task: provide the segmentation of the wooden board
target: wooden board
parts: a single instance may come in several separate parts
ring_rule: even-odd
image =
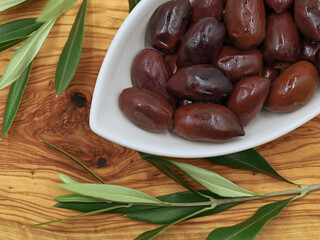
[[[0,239],[15,240],[52,239],[133,239],[143,232],[159,226],[128,219],[120,215],[97,215],[58,224],[36,228],[22,228],[22,226],[78,215],[75,211],[54,208],[55,201],[53,197],[67,193],[55,186],[60,182],[55,173],[63,173],[83,182],[96,182],[91,176],[65,156],[40,143],[39,140],[45,140],[57,145],[75,156],[109,183],[135,188],[156,196],[184,190],[149,164],[139,159],[138,154],[134,151],[104,140],[90,131],[88,123],[91,99],[98,72],[106,52],[117,30],[128,14],[128,0],[89,0],[83,51],[80,64],[73,82],[64,94],[56,99],[54,89],[54,80],[56,65],[81,1],[71,10],[58,20],[33,65],[29,83],[26,89],[20,109],[9,133],[0,144]],[[270,143],[257,148],[280,173],[292,180],[308,184],[320,183],[320,115],[311,121],[289,134]],[[320,191],[309,194],[304,198],[294,202],[276,219],[270,222],[258,236],[259,240],[280,239],[287,240],[319,239],[320,229]],[[204,239],[215,228],[233,225],[248,218],[263,204],[272,202],[281,198],[273,198],[243,204],[222,213],[181,223],[165,231],[158,239],[184,239],[193,240]],[[269,192],[289,189],[295,187],[260,174],[215,166],[202,159],[180,160],[213,170],[243,187],[258,192]],[[21,18],[38,16],[46,1],[30,0],[29,2],[0,14],[0,24]],[[0,54],[0,73],[2,73],[14,51],[5,51]],[[9,87],[0,92],[0,119],[2,119]]]

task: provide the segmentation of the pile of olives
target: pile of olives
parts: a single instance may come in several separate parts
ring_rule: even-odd
[[[320,0],[193,0],[190,4],[189,0],[172,0],[163,4],[156,9],[148,23],[146,34],[148,40],[153,49],[142,50],[134,59],[131,70],[132,87],[123,90],[120,96],[120,107],[132,122],[141,128],[155,132],[163,132],[169,130],[173,118],[173,132],[184,138],[195,141],[223,142],[245,134],[244,128],[263,108],[269,111],[280,113],[292,112],[306,104],[315,93],[318,83],[318,70],[315,66],[320,65]]]

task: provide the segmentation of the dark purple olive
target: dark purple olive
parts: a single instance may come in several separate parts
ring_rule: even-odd
[[[296,24],[300,32],[307,38],[314,41],[320,41],[320,1],[318,0],[295,0],[294,7],[294,16]]]
[[[181,68],[170,78],[168,82],[167,87],[173,94],[181,98],[193,101],[212,102],[219,102],[224,99],[228,97],[232,90],[232,83],[230,79],[222,72],[218,69],[213,67],[210,65],[196,65],[192,66]]]
[[[270,111],[275,112],[291,112],[299,109],[307,103],[311,98],[314,94],[317,88],[319,80],[318,79],[318,72],[316,67],[312,63],[305,61],[299,61],[288,68],[273,82],[270,89],[268,98],[265,104],[265,108]]]
[[[281,14],[277,14],[273,13],[268,17],[267,22],[267,32],[265,40],[262,48],[262,52],[265,60],[268,65],[272,67],[281,69],[287,67],[291,64],[297,61],[299,55],[300,49],[300,38],[299,33],[294,24],[291,14],[289,12],[285,12]]]
[[[224,20],[229,38],[234,46],[240,49],[244,50],[254,48],[261,44],[265,37],[266,22],[265,15],[265,9],[264,5],[263,0],[227,0],[225,10],[224,16]]]
[[[243,129],[237,116],[230,110],[226,107],[221,105],[216,104],[198,103],[192,103],[179,108],[174,115],[174,132],[180,136],[189,140],[196,141],[223,142],[239,136],[244,136],[245,133]]]
[[[186,30],[190,20],[192,12],[191,7],[189,0],[176,0],[172,1],[169,1],[165,3],[158,7],[154,13],[149,21],[147,28],[147,37],[150,44],[155,48],[161,51],[166,54],[171,54],[175,52],[181,39]]]
[[[285,11],[293,4],[293,0],[265,0],[265,3],[277,13],[279,14],[284,12]]]
[[[227,73],[230,79],[234,82],[246,77],[257,75],[262,71],[263,65],[263,58],[261,52],[257,49],[248,50],[244,51],[233,47],[228,46],[224,46],[221,50],[218,55],[213,62],[213,66],[217,67]]]
[[[191,2],[192,10],[192,19],[193,23],[194,23],[200,19],[206,17],[214,17],[218,20],[221,21],[223,16],[223,11],[224,7],[223,0],[195,0]]]
[[[145,49],[140,52],[136,57],[132,65],[131,72],[131,78],[133,86],[137,87],[141,87],[152,91],[157,93],[164,98],[173,106],[175,105],[175,99],[173,95],[166,89],[167,82],[170,77],[170,69],[162,54],[155,50],[149,49]]]
[[[131,121],[139,127],[143,129],[155,132],[162,132],[166,131],[169,127],[172,119],[173,112],[172,108],[168,102],[159,95],[149,90],[137,87],[132,87],[123,90],[120,96],[119,104],[122,110]]]
[[[261,110],[267,98],[269,91],[271,80],[263,77],[257,76],[253,76],[255,77],[250,77],[239,81],[235,84],[232,92],[227,102],[227,107],[233,111],[239,118],[242,126],[246,126]]]
[[[300,54],[299,56],[299,60],[305,60],[310,62],[316,65],[317,63],[317,56],[320,50],[320,43],[311,41],[306,39],[304,39],[301,43]]]
[[[266,65],[263,69],[260,75],[263,77],[270,79],[272,83],[279,75],[280,73],[280,70]]]
[[[225,36],[225,29],[224,24],[212,17],[208,17],[199,20],[199,21],[191,25],[182,40],[177,54],[177,66],[180,67],[191,65],[200,64],[207,64],[211,63],[218,53],[222,46]]]

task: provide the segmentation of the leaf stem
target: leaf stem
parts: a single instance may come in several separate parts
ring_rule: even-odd
[[[188,207],[205,206],[209,206],[216,205],[217,206],[225,204],[236,203],[260,199],[271,197],[288,195],[301,194],[301,196],[303,196],[310,192],[318,190],[320,190],[320,184],[315,184],[317,185],[309,185],[301,187],[301,188],[283,191],[268,193],[261,196],[239,197],[235,198],[213,199],[210,201],[203,202],[183,203],[172,203],[160,204],[156,204],[156,206],[171,207]],[[139,204],[133,204],[136,205],[141,205]]]
[[[303,186],[297,189],[288,190],[284,191],[274,192],[265,194],[262,196],[254,196],[246,197],[232,198],[220,199],[216,199],[217,204],[218,206],[224,204],[232,203],[236,203],[246,201],[261,199],[270,197],[279,196],[289,195],[298,194],[306,194],[313,191],[320,190],[320,184],[315,184],[317,185],[311,185]]]

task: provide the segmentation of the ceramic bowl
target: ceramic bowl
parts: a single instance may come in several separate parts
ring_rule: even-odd
[[[309,103],[299,110],[291,113],[279,114],[263,111],[245,128],[246,135],[244,137],[236,138],[229,142],[223,143],[194,142],[185,140],[169,131],[161,134],[146,131],[139,128],[129,121],[120,109],[118,103],[119,95],[124,88],[131,87],[130,71],[133,60],[139,51],[147,47],[149,47],[145,40],[145,31],[149,19],[156,8],[168,0],[142,0],[130,14],[121,26],[108,50],[100,70],[96,84],[93,97],[90,115],[90,126],[92,131],[104,138],[113,142],[129,148],[151,154],[174,157],[188,158],[218,156],[245,150],[271,141],[286,134],[320,114],[320,92],[319,88]]]

